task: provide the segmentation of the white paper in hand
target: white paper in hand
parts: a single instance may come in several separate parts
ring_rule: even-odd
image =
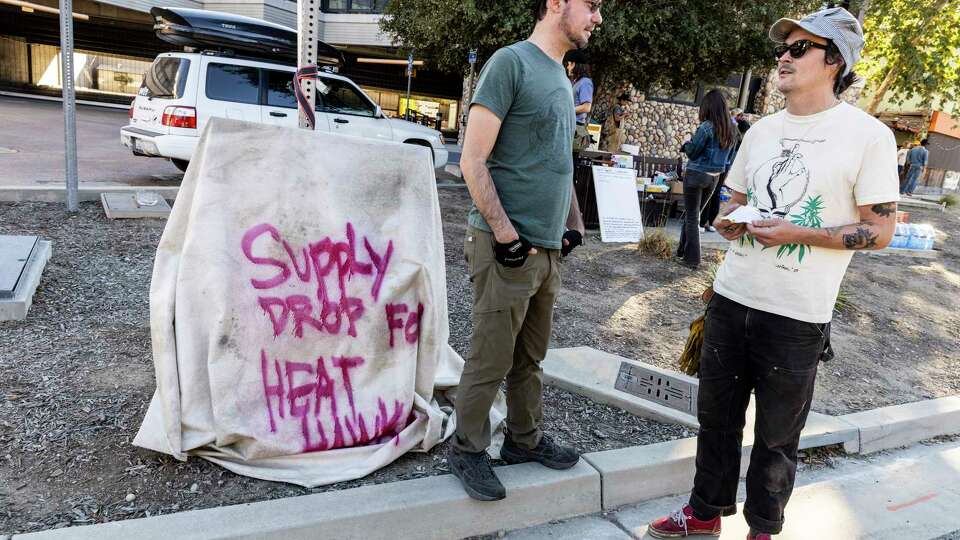
[[[767,219],[769,216],[764,213],[755,207],[749,206],[740,206],[729,214],[723,217],[723,219],[734,223],[751,223],[755,221]]]

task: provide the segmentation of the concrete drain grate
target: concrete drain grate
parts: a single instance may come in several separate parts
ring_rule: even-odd
[[[621,362],[615,385],[616,389],[630,394],[695,416],[697,412],[697,384],[625,362]]]

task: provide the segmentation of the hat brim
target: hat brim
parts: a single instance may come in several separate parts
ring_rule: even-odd
[[[793,30],[797,28],[802,28],[799,21],[787,18],[781,18],[771,26],[768,35],[771,40],[776,43],[784,43],[786,39]]]

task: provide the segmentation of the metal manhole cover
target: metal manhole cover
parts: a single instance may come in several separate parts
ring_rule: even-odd
[[[0,146],[0,154],[14,154],[19,152],[19,150],[13,148],[5,147]]]

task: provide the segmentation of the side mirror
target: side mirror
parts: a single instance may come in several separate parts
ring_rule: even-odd
[[[385,115],[382,110],[381,106],[377,105],[375,111],[375,118],[385,118]]]

